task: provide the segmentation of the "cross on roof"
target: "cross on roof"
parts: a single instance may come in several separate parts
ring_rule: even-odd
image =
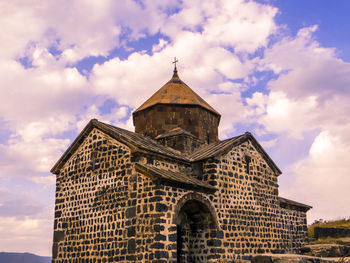
[[[179,61],[175,58],[177,57],[174,57],[174,61],[171,63],[175,64],[175,69],[176,67],[176,63]]]
[[[174,61],[172,62],[175,66],[174,67],[174,71],[173,78],[176,77],[178,78],[176,64],[178,61],[176,58],[177,57],[174,57]]]

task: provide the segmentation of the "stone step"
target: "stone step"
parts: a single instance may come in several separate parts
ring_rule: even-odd
[[[350,250],[348,246],[336,244],[313,244],[315,245],[310,245],[304,246],[301,250],[301,254],[318,257],[341,257],[350,256]]]
[[[251,263],[336,263],[334,262],[341,263],[350,263],[350,257],[345,257],[323,258],[310,256],[293,254],[265,254],[263,255],[255,256],[251,261]]]

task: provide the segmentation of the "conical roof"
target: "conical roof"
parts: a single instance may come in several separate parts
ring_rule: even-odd
[[[163,86],[138,108],[133,112],[136,113],[157,104],[175,104],[192,105],[196,105],[200,106],[209,111],[219,116],[221,115],[213,108],[203,99],[197,94],[187,85],[180,79],[175,68],[173,76],[170,81],[169,81]]]

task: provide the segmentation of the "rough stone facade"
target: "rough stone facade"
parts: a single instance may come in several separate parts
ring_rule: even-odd
[[[232,263],[236,259],[247,259],[254,255],[267,252],[278,252],[295,251],[307,243],[306,211],[311,207],[278,196],[278,186],[277,177],[281,172],[250,133],[222,141],[218,141],[182,151],[162,142],[94,120],[92,120],[81,133],[53,168],[52,172],[57,174],[53,253],[53,263],[90,262],[215,262],[222,259]]]
[[[126,227],[133,224],[132,219],[127,219],[126,210],[131,204],[129,200],[131,190],[129,177],[132,172],[130,150],[124,145],[114,140],[95,129],[94,129],[69,160],[62,168],[56,179],[56,197],[53,252],[53,262],[70,262],[77,259],[87,259],[83,262],[103,262],[100,260],[116,255],[124,255],[124,259],[127,259],[129,248],[127,237]]]

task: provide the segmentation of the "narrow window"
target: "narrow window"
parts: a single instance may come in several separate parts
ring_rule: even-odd
[[[247,155],[245,155],[246,170],[246,172],[249,176],[250,170],[250,169],[249,166],[250,168],[251,157]]]
[[[95,150],[91,152],[91,162],[92,170],[95,170],[96,165],[97,151],[96,152]]]
[[[78,153],[75,160],[75,168],[77,171],[80,167],[80,157]]]

